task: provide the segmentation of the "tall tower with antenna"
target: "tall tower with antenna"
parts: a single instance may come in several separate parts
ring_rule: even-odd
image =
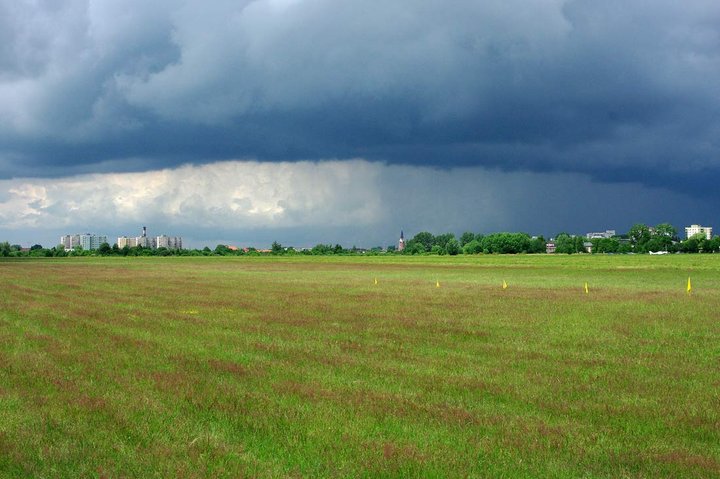
[[[401,230],[397,251],[401,252],[405,249],[405,245],[404,234],[402,230]]]

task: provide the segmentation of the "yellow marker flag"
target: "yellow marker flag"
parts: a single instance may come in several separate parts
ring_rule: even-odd
[[[439,280],[437,280],[436,283],[436,287],[439,288],[440,286]]]
[[[588,283],[586,281],[584,284],[584,290],[586,294],[590,294],[589,293]]]
[[[688,277],[687,286],[687,292],[689,295],[692,291],[692,288],[691,281],[690,277]]]
[[[376,277],[374,280],[374,284],[377,285],[378,284],[378,280]]]
[[[503,290],[507,289],[508,286],[505,280],[503,280],[502,287]]]

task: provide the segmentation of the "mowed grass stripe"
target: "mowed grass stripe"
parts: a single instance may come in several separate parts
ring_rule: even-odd
[[[223,476],[430,477],[464,476],[563,477],[671,476],[712,477],[720,473],[718,398],[718,261],[713,257],[517,257],[465,258],[211,258],[99,259],[0,263],[2,288],[0,424],[0,466],[10,477],[107,475],[112,477]],[[688,273],[693,275],[694,294],[683,292]],[[582,292],[583,281],[590,282],[590,295]]]

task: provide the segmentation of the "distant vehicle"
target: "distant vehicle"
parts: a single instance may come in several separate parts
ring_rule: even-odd
[[[664,255],[669,253],[666,251],[660,251],[654,252],[650,251],[649,254],[654,255]]]

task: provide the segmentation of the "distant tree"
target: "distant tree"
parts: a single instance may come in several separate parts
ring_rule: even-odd
[[[584,247],[585,239],[585,238],[581,236],[575,236],[574,239],[574,243],[575,253],[582,253],[586,252],[585,245]]]
[[[7,257],[10,255],[11,249],[10,244],[7,242],[4,242],[0,243],[0,256]]]
[[[447,233],[438,235],[433,238],[433,245],[441,246],[441,249],[447,251],[447,246],[450,241],[455,239],[455,235],[451,233]]]
[[[342,254],[344,251],[343,247],[339,244],[337,244],[333,247],[333,251],[331,251],[335,254]]]
[[[623,242],[619,244],[617,253],[622,253],[624,254],[632,252],[632,245],[628,242]]]
[[[671,240],[676,239],[677,235],[677,229],[669,223],[661,223],[656,225],[654,231],[654,235],[664,237],[670,238]]]
[[[409,243],[420,244],[423,248],[423,252],[429,252],[434,244],[434,237],[431,233],[427,232],[420,232],[411,239]]]
[[[619,248],[619,241],[615,238],[597,238],[589,241],[593,244],[593,253],[617,253]]]
[[[392,253],[396,252],[397,248],[395,245],[388,245],[386,249],[386,250],[388,253]]]
[[[466,254],[477,254],[482,252],[482,247],[481,242],[476,239],[473,239],[473,240],[469,242],[463,246],[463,253]]]
[[[316,244],[311,250],[312,254],[315,255],[323,255],[332,254],[333,250],[332,246],[323,244]]]
[[[701,236],[703,237],[698,239],[698,252],[703,253],[707,253],[711,252],[712,244],[712,240],[708,240],[704,235]]]
[[[467,244],[471,242],[475,239],[475,234],[471,232],[464,232],[461,236],[459,242],[460,246],[464,247]]]
[[[708,242],[705,247],[708,248],[704,251],[706,252],[715,253],[719,251],[720,251],[720,236],[716,236],[709,241]]]
[[[121,252],[119,248],[117,243],[114,243],[112,247],[112,254],[115,255],[120,255]]]
[[[411,255],[425,254],[427,251],[422,243],[410,240],[407,245],[402,254]]]
[[[35,244],[30,247],[30,251],[39,250],[44,248],[39,244]]]
[[[673,241],[677,239],[677,230],[670,223],[662,223],[657,225],[651,233],[651,238],[646,244],[644,249],[647,251],[667,251],[671,248]]]
[[[531,240],[529,253],[535,253],[533,254],[542,253],[546,253],[546,242],[543,236],[540,236]]]
[[[271,253],[274,255],[279,255],[284,253],[284,250],[281,244],[276,241],[275,240],[272,244],[271,249]]]
[[[483,253],[500,254],[506,254],[527,253],[532,251],[532,242],[530,236],[524,233],[511,233],[504,232],[500,233],[495,233],[482,237],[481,244]]]
[[[457,255],[462,251],[460,244],[455,238],[452,238],[447,244],[445,248],[447,252],[447,254],[452,256]]]
[[[668,245],[665,243],[664,238],[671,242],[672,241],[668,238],[653,236],[650,240],[645,243],[645,251],[650,252],[665,251]]]
[[[563,254],[572,254],[577,252],[576,250],[574,238],[572,238],[569,234],[565,233],[561,233],[556,236],[555,241],[556,249],[556,253]]]
[[[686,240],[681,244],[681,251],[688,253],[698,253],[700,248],[700,243],[701,239],[705,239],[705,236],[701,234],[697,235],[694,235]]]
[[[112,254],[112,249],[108,243],[107,242],[103,242],[99,247],[98,249],[98,253],[102,256],[106,256]]]
[[[646,243],[650,240],[651,236],[650,230],[648,226],[644,224],[639,223],[632,226],[628,234],[634,248],[640,252],[646,252]]]

